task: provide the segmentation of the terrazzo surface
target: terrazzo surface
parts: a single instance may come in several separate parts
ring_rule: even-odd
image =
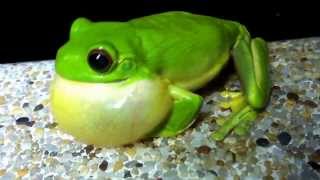
[[[320,179],[320,38],[307,38],[269,43],[270,50],[271,70],[273,84],[271,100],[265,111],[259,115],[249,135],[245,137],[239,137],[232,134],[222,142],[216,142],[210,139],[210,134],[219,127],[216,122],[219,118],[228,115],[230,111],[218,107],[217,103],[220,98],[219,91],[226,88],[233,90],[239,90],[239,82],[234,74],[227,75],[226,81],[217,83],[214,88],[207,88],[198,92],[205,97],[205,101],[196,123],[189,130],[174,138],[157,138],[118,148],[97,148],[91,145],[82,144],[76,141],[70,136],[60,131],[50,112],[50,105],[48,99],[48,90],[53,76],[54,64],[53,60],[0,65],[0,179],[128,179],[161,179],[165,180],[188,179],[230,179],[234,180],[247,179],[290,179],[294,180],[303,179]]]

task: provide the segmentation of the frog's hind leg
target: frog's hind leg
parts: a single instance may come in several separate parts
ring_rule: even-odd
[[[147,136],[152,137],[171,137],[183,132],[184,131],[189,127],[192,125],[196,118],[195,118],[199,111],[201,107],[203,101],[202,97],[198,95],[173,85],[171,86],[170,87],[170,92],[174,100],[174,105],[172,111],[169,115],[168,119],[151,133]]]
[[[240,79],[245,102],[243,106],[239,108],[239,111],[233,112],[229,118],[217,131],[213,133],[212,137],[216,140],[221,140],[234,128],[236,133],[242,135],[247,133],[254,119],[256,119],[258,111],[265,107],[268,101],[271,85],[268,69],[268,51],[267,46],[265,41],[260,38],[256,38],[251,40],[246,30],[243,27],[242,32],[234,46],[232,53],[235,61],[234,61],[236,69],[239,75]]]

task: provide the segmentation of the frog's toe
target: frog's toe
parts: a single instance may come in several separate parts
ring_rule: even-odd
[[[241,110],[244,106],[246,103],[245,99],[241,92],[234,92],[228,91],[224,91],[220,93],[221,97],[225,100],[218,102],[218,106],[221,108],[226,109],[230,108],[232,111],[233,112],[237,112]]]
[[[220,96],[224,97],[225,98],[234,98],[242,95],[242,93],[241,92],[233,91],[225,90],[221,92],[220,91]]]
[[[245,120],[239,124],[239,125],[234,128],[235,135],[236,134],[240,136],[243,136],[249,133],[250,129],[251,128],[253,123],[251,119],[249,120],[250,119],[246,120]]]
[[[234,132],[238,135],[242,136],[247,134],[248,132],[249,134],[250,129],[252,126],[254,122],[257,117],[258,113],[255,111],[249,111],[239,124],[234,128]]]
[[[212,139],[214,139],[216,141],[220,141],[224,139],[227,134],[227,133],[221,131],[217,131],[215,132],[211,135]]]
[[[238,111],[239,112],[232,113],[229,119],[227,119],[217,131],[213,133],[211,137],[215,140],[218,141],[223,140],[233,129],[237,135],[243,135],[245,134],[249,131],[251,122],[253,122],[257,116],[257,112],[254,110],[249,106],[245,106],[245,107]]]
[[[237,126],[241,120],[239,117],[239,113],[233,113],[228,119],[224,121],[220,127],[213,133],[211,137],[215,140],[218,141],[222,140],[231,132],[233,128]]]

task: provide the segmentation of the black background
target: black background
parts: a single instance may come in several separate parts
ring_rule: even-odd
[[[239,21],[247,27],[252,35],[262,37],[268,41],[272,41],[301,38],[320,36],[320,17],[318,8],[319,6],[310,2],[306,5],[301,2],[288,2],[281,5],[277,2],[267,1],[252,1],[246,4],[237,2],[225,1],[196,0],[192,1],[156,0],[134,1],[106,1],[98,2],[90,1],[84,2],[76,1],[66,6],[66,2],[60,3],[38,2],[33,5],[29,3],[23,4],[19,2],[14,2],[14,4],[1,6],[0,11],[0,63],[8,63],[26,61],[36,61],[41,60],[54,59],[57,50],[68,38],[70,26],[74,19],[81,16],[86,17],[94,21],[124,21],[128,19],[160,12],[174,10],[181,10],[201,14]]]

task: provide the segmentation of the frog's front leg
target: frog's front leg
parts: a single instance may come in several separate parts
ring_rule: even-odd
[[[257,112],[266,106],[267,102],[268,102],[271,85],[269,74],[268,55],[268,51],[266,42],[260,38],[256,38],[251,40],[246,30],[243,30],[237,41],[234,46],[232,53],[236,69],[239,75],[243,93],[244,95],[245,105],[238,111],[233,113],[229,118],[217,131],[213,133],[212,137],[216,140],[220,140],[224,139],[227,134],[234,128],[237,134],[241,135],[245,134],[249,130],[251,122],[257,117]]]
[[[155,137],[171,137],[176,135],[182,132],[192,125],[196,118],[195,118],[199,111],[201,107],[203,101],[202,97],[198,95],[183,89],[176,86],[171,85],[170,88],[170,93],[174,100],[174,104],[173,108],[166,121],[158,127],[148,136]]]

